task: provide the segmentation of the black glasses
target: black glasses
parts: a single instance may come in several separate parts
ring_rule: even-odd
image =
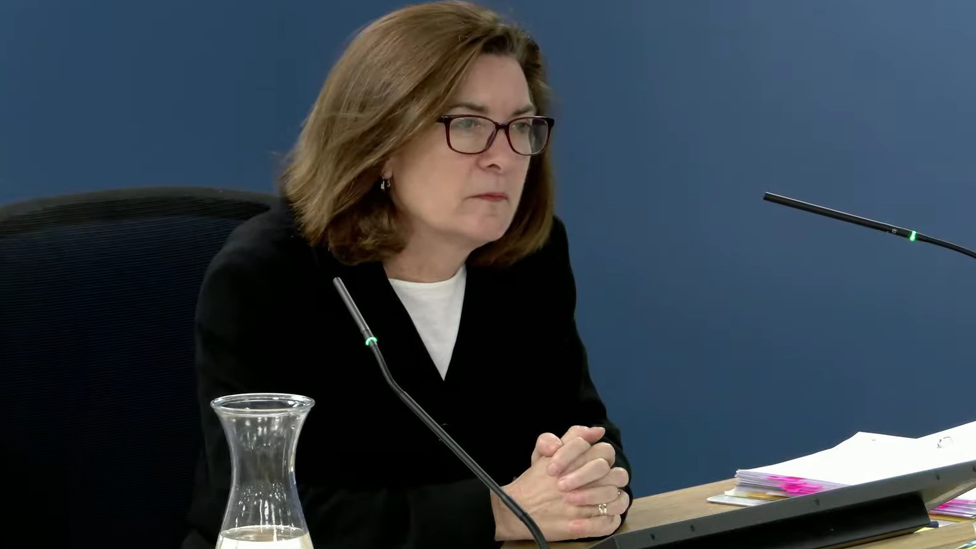
[[[520,117],[505,123],[498,123],[486,117],[474,115],[443,115],[437,121],[445,125],[447,144],[453,151],[463,154],[480,154],[490,148],[500,130],[504,129],[508,141],[513,151],[522,156],[533,156],[542,153],[547,145],[554,119],[540,116]]]

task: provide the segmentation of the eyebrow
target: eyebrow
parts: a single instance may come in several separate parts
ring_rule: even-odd
[[[448,110],[461,109],[466,109],[482,115],[488,115],[488,108],[483,105],[470,102],[462,101],[460,102],[455,102],[449,106]],[[536,108],[533,104],[529,103],[515,110],[511,115],[513,117],[535,112]]]

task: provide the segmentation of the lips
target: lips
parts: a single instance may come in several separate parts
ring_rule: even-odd
[[[495,202],[503,201],[508,199],[508,195],[505,193],[492,192],[490,193],[484,193],[473,196],[473,198],[480,199],[488,201]]]

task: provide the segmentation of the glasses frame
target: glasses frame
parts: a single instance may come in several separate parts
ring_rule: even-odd
[[[506,123],[499,123],[485,116],[468,114],[456,114],[454,115],[443,115],[438,118],[436,122],[444,124],[445,130],[445,137],[448,145],[451,150],[459,154],[472,155],[482,154],[492,146],[497,136],[499,130],[504,130],[505,135],[511,149],[517,154],[523,156],[537,156],[546,150],[551,139],[552,130],[555,122],[553,118],[542,116],[527,116],[515,118]],[[455,149],[451,142],[450,133],[451,123],[455,120],[461,118],[476,118],[488,121],[495,126],[488,139],[487,143],[483,149],[477,152],[463,152]],[[538,152],[527,154],[517,151],[512,143],[509,129],[511,124],[526,120],[542,120],[546,122],[548,127],[548,132],[546,141],[542,147]]]

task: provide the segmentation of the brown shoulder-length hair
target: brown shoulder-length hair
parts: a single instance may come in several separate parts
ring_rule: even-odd
[[[548,114],[549,92],[539,46],[525,31],[502,20],[494,11],[466,2],[442,2],[411,6],[397,10],[368,25],[354,38],[330,72],[290,154],[281,179],[282,191],[295,210],[303,235],[314,246],[326,245],[341,262],[352,264],[385,259],[403,250],[407,238],[390,198],[377,187],[383,164],[399,149],[437,121],[475,59],[482,54],[509,55],[521,64],[537,114]],[[519,206],[511,225],[503,237],[474,251],[467,260],[474,265],[509,265],[541,247],[548,238],[553,216],[553,177],[548,149],[531,160]]]

